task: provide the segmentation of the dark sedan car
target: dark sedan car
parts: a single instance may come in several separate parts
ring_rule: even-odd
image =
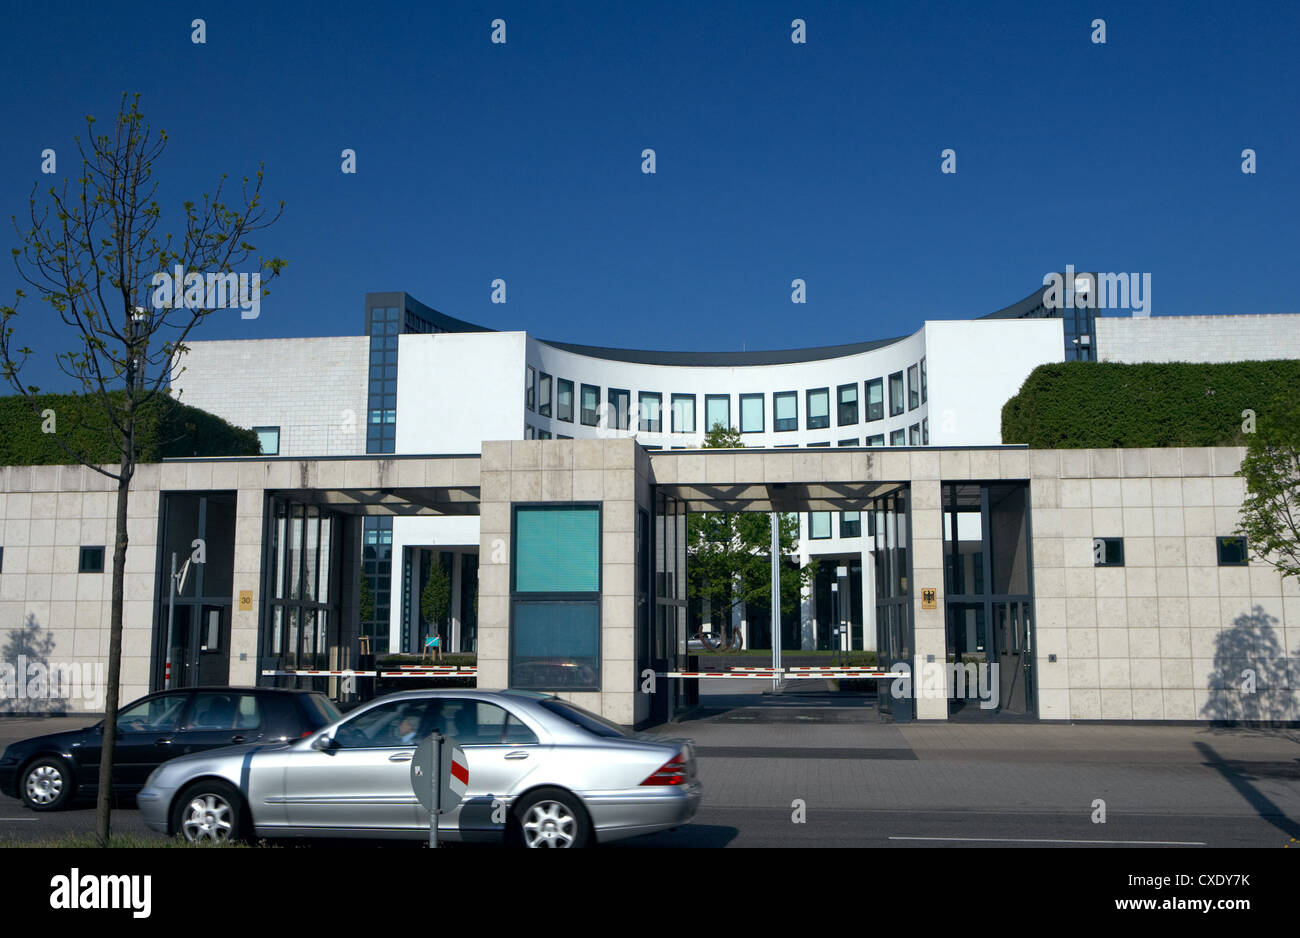
[[[146,696],[118,711],[113,786],[115,794],[136,794],[154,769],[173,757],[243,743],[288,741],[304,737],[342,717],[330,699],[317,692],[267,688],[202,687],[164,691]],[[0,758],[0,792],[23,800],[27,806],[40,812],[64,807],[77,795],[92,795],[97,791],[103,722],[87,728],[32,738],[9,745]]]

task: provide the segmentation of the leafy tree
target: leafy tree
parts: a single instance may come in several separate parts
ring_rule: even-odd
[[[360,579],[361,581],[359,601],[360,609],[360,617],[363,629],[374,619],[375,611],[374,595],[369,582],[369,576],[363,571]]]
[[[450,610],[451,588],[450,578],[443,567],[435,558],[421,595],[420,605],[421,613],[425,620],[433,624],[437,634],[441,635],[442,625]]]
[[[87,142],[75,138],[82,165],[76,178],[50,190],[38,204],[38,183],[29,198],[30,227],[12,220],[22,246],[11,251],[21,280],[51,308],[72,335],[70,350],[55,355],[55,362],[85,402],[76,421],[60,419],[57,411],[40,412],[37,397],[41,389],[23,379],[22,370],[34,352],[17,344],[14,324],[25,293],[19,288],[13,306],[0,306],[0,367],[7,382],[32,406],[32,415],[74,461],[117,482],[105,720],[99,773],[96,833],[100,845],[108,845],[120,675],[129,493],[142,445],[141,422],[157,401],[166,402],[174,361],[186,352],[185,340],[227,297],[201,288],[171,304],[158,303],[154,275],[175,271],[215,278],[238,274],[256,253],[248,237],[278,220],[284,204],[270,218],[262,205],[262,168],[253,181],[244,178],[237,207],[223,202],[224,177],[200,205],[186,200],[179,221],[180,238],[164,231],[153,171],[167,145],[165,132],[153,136],[135,97],[124,95],[112,129],[96,137],[93,116],[87,116]],[[93,421],[95,430],[113,440],[111,463],[87,454],[72,433],[77,421]],[[262,282],[276,276],[287,262],[258,256],[256,273]],[[49,321],[38,319],[30,329],[48,333]]]
[[[1247,494],[1243,502],[1238,533],[1245,537],[1249,550],[1260,560],[1271,565],[1283,576],[1300,577],[1300,405],[1292,398],[1260,413],[1258,417],[1256,431],[1248,436],[1247,451],[1238,474],[1246,480]]]
[[[767,512],[705,512],[689,514],[687,530],[688,568],[690,572],[689,599],[708,600],[714,608],[722,608],[726,613],[742,603],[766,605],[771,599],[770,547],[771,543],[771,515]],[[798,613],[802,589],[812,583],[816,573],[816,563],[796,569],[782,563],[780,578],[780,604],[783,618]],[[799,538],[799,519],[797,514],[779,514],[779,549],[783,556],[795,552]],[[706,434],[704,448],[739,448],[743,445],[739,431],[716,424]]]

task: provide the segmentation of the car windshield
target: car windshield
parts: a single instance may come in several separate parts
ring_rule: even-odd
[[[552,697],[539,701],[540,705],[551,712],[597,736],[608,738],[628,738],[630,734],[620,725],[567,701]]]

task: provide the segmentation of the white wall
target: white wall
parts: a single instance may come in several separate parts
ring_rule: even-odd
[[[396,453],[401,454],[480,454],[482,441],[522,439],[524,426],[524,354],[526,335],[520,332],[480,333],[405,334],[399,337]]]
[[[1064,361],[1063,321],[1053,319],[930,321],[924,327],[927,350],[931,446],[992,445],[1001,443],[1001,411],[1004,403],[1017,393],[1029,373],[1040,364]]]
[[[1254,315],[1129,317],[1097,317],[1096,324],[1098,359],[1109,362],[1222,362],[1300,358],[1300,314]]]
[[[240,427],[280,426],[280,456],[323,456],[363,454],[366,448],[368,338],[360,336],[306,338],[194,341],[173,372],[172,389],[182,403],[209,411]]]

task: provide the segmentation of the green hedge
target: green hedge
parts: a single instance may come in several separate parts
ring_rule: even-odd
[[[118,463],[121,457],[101,403],[97,398],[71,394],[48,394],[35,396],[36,410],[21,396],[0,397],[0,465],[54,465],[74,462],[52,435],[43,431],[43,419],[38,412],[53,411],[56,432],[73,451],[91,463]],[[138,462],[157,462],[162,459],[201,456],[244,456],[261,454],[257,433],[235,426],[214,415],[160,394],[138,416],[136,441]],[[110,393],[114,406],[120,407],[124,399],[124,392]]]
[[[1002,442],[1008,444],[1027,444],[1032,448],[1088,448],[1246,445],[1242,411],[1253,410],[1258,419],[1300,387],[1300,359],[1207,364],[1177,363],[1149,363],[1133,364],[1076,362],[1042,365],[1033,370],[1017,394],[1002,409]]]

